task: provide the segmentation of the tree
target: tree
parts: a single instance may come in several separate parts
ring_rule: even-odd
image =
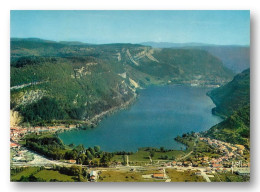
[[[160,151],[163,152],[165,151],[164,147],[160,147]]]
[[[87,149],[86,154],[88,160],[92,160],[93,158],[93,156],[89,150],[88,151]]]
[[[78,158],[78,164],[82,164],[86,161],[84,160],[88,157],[84,154],[80,154]]]
[[[83,145],[84,144],[80,144],[73,150],[75,150],[79,153],[83,153],[85,150],[85,149]]]
[[[92,165],[96,167],[97,166],[99,166],[99,161],[96,159],[95,158],[92,162],[91,161]]]
[[[77,164],[83,164],[83,162],[81,158],[78,158],[77,162],[79,163]]]
[[[70,168],[71,173],[75,176],[79,175],[80,173],[81,175],[82,169],[80,166],[72,165]]]
[[[150,151],[150,157],[153,158],[155,154],[155,152],[154,151]]]
[[[84,162],[83,161],[83,165],[89,165],[90,163],[90,161],[86,158]]]
[[[94,146],[94,148],[95,152],[99,152],[100,150],[100,146]]]
[[[74,150],[70,150],[66,152],[65,155],[65,159],[76,159],[77,157],[77,152]]]
[[[103,155],[100,160],[100,163],[104,166],[109,166],[110,158],[111,160],[111,155],[108,154],[110,153],[103,153]]]
[[[68,147],[74,148],[76,146],[72,143],[68,145],[70,146]]]
[[[95,150],[93,148],[89,147],[88,150],[89,152],[90,150],[90,152],[94,157],[95,155]]]

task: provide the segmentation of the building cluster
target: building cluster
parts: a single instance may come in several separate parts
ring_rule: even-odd
[[[11,158],[12,162],[28,162],[33,160],[34,158],[34,156],[28,152],[29,151],[23,148],[18,144],[11,142],[10,145],[12,157]]]
[[[171,167],[199,167],[197,166],[205,167],[207,168],[207,172],[218,171],[223,171],[221,172],[228,170],[225,168],[231,168],[229,167],[238,168],[248,168],[250,167],[250,163],[244,160],[243,156],[245,149],[246,148],[242,145],[235,145],[225,142],[214,139],[199,137],[199,140],[205,142],[209,145],[217,149],[220,155],[220,156],[216,158],[207,156],[197,157],[196,160],[186,161],[188,160],[178,161],[167,162],[162,166]]]
[[[47,132],[54,133],[60,131],[68,131],[76,128],[76,125],[70,125],[68,126],[62,125],[58,126],[54,126],[32,127],[27,128],[19,127],[11,127],[10,130],[10,138],[12,142],[17,143],[22,138],[26,135],[32,133],[40,134],[41,133]]]
[[[222,168],[223,168],[223,165],[233,166],[237,166],[239,165],[233,164],[234,160],[241,159],[239,160],[243,159],[243,155],[245,150],[245,147],[242,145],[237,145],[239,144],[234,145],[230,143],[224,142],[219,140],[202,137],[198,138],[202,141],[206,142],[209,145],[215,148],[220,152],[221,156],[217,158],[212,158],[209,160],[209,164],[210,164],[212,168],[217,168],[215,169]],[[249,163],[240,161],[239,166],[241,167],[249,167],[250,165]]]
[[[222,164],[233,161],[235,159],[242,159],[245,149],[246,148],[242,145],[235,145],[225,142],[214,139],[213,139],[201,137],[199,139],[202,141],[206,142],[209,145],[215,148],[217,148],[221,155],[221,157],[217,158],[213,158],[210,160],[210,164],[211,164],[213,168],[220,168],[224,166]],[[250,165],[245,163],[241,166],[248,166]]]
[[[28,153],[19,143],[20,140],[26,135],[32,133],[40,134],[41,133],[48,132],[53,133],[57,132],[68,131],[76,128],[76,125],[70,125],[68,126],[62,125],[58,126],[52,126],[46,127],[48,126],[42,127],[31,127],[27,128],[19,127],[11,127],[10,130],[10,148],[12,152],[12,162],[27,162],[33,160],[33,156]],[[69,162],[72,163],[76,163],[74,162]]]
[[[229,157],[234,157],[236,153],[238,155],[243,155],[245,148],[243,145],[235,145],[225,142],[219,140],[207,138],[201,137],[198,139],[205,142],[211,146],[212,146],[219,149],[220,151],[221,152],[226,154],[228,158]]]

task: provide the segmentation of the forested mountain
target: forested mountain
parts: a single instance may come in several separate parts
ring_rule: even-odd
[[[250,48],[249,46],[227,45],[215,45],[211,44],[193,43],[171,43],[163,42],[159,43],[153,42],[145,42],[141,44],[148,46],[151,46],[155,48],[171,48],[196,49],[203,50],[207,51],[221,60],[226,67],[230,69],[235,73],[239,73],[246,69],[250,67]]]
[[[214,126],[209,130],[207,131],[206,135],[222,140],[238,144],[243,144],[249,147],[250,131],[250,70],[248,69],[235,76],[233,80],[229,83],[219,88],[213,90],[208,94],[213,100],[217,107],[213,109],[213,112],[226,118],[224,121]]]
[[[184,49],[155,49],[148,46],[133,44],[116,44],[94,45],[77,42],[57,42],[38,39],[16,39],[11,39],[11,108],[15,111],[19,111],[24,118],[24,122],[36,124],[52,123],[58,121],[87,120],[102,112],[121,106],[129,102],[135,97],[137,89],[155,84],[180,83],[190,84],[194,82],[202,86],[209,85],[221,85],[231,80],[233,76],[232,72],[223,66],[222,61],[204,50]]]
[[[212,112],[223,116],[229,116],[235,112],[233,111],[235,111],[240,108],[250,104],[250,69],[248,69],[235,76],[233,80],[227,84],[223,86],[213,90],[210,92],[208,94],[216,105],[216,109],[215,107]]]

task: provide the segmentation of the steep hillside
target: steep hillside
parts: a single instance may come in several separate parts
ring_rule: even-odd
[[[215,89],[208,93],[208,94],[216,105],[216,108],[213,109],[213,113],[224,116],[230,116],[235,111],[240,108],[244,106],[249,105],[250,101],[250,70],[248,69],[235,76],[233,80],[229,83],[219,88]]]
[[[125,44],[92,45],[76,42],[56,42],[37,39],[11,39],[11,108],[15,111],[19,111],[23,118],[24,122],[38,124],[55,123],[73,121],[77,122],[89,120],[103,112],[118,108],[132,101],[136,94],[136,89],[156,84],[177,83],[181,83],[190,84],[194,82],[200,85],[221,85],[231,80],[233,73],[224,67],[221,61],[207,52],[202,50],[154,49],[143,45]]]
[[[210,97],[212,98],[215,103],[217,107],[212,111],[227,118],[222,122],[214,126],[206,132],[206,136],[208,136],[225,141],[232,143],[246,145],[249,149],[250,133],[250,70],[248,69],[237,75],[234,78],[231,82],[222,87],[215,89],[209,93]]]

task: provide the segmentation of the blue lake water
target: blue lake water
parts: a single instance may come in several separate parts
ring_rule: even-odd
[[[59,136],[65,144],[69,144],[74,143],[75,145],[82,144],[86,147],[92,147],[96,145],[99,145],[103,151],[107,151],[111,152],[116,151],[136,151],[140,147],[156,147],[158,148],[162,146],[168,149],[184,149],[184,146],[174,140],[175,137],[191,131],[198,132],[207,130],[212,126],[220,122],[221,118],[212,114],[211,109],[215,106],[210,98],[205,94],[211,89],[185,86],[167,85],[169,86],[156,86],[141,90],[137,100],[129,109],[119,111],[103,120],[101,122],[96,128],[84,130],[77,130],[68,132],[60,133]]]

